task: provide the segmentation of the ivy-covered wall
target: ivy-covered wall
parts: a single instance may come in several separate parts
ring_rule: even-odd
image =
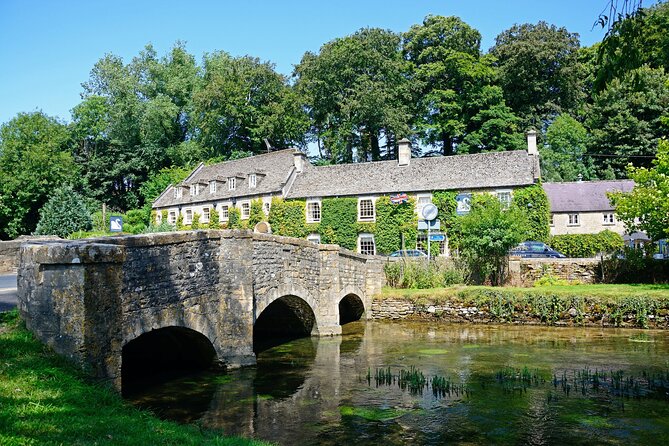
[[[516,189],[513,194],[513,203],[517,206],[525,211],[528,218],[529,225],[527,239],[532,240],[547,242],[550,236],[550,207],[547,195],[540,183],[524,188]]]
[[[337,244],[345,248],[356,251],[357,247],[358,226],[357,219],[357,198],[353,197],[344,197],[342,198],[326,198],[322,200],[321,213],[321,220],[318,231],[321,237],[321,243],[328,243]]]
[[[417,231],[417,216],[415,212],[415,200],[411,197],[406,203],[398,204],[392,204],[389,197],[384,196],[377,199],[376,204],[376,224],[372,231],[364,231],[374,233],[377,253],[382,254],[389,254],[402,248],[402,236],[404,236],[405,248],[409,249],[415,246]]]

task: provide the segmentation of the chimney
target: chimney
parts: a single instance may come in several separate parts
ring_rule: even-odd
[[[411,143],[408,139],[404,138],[398,142],[398,166],[406,166],[410,164],[411,154]]]
[[[538,156],[538,152],[536,139],[537,133],[534,129],[531,129],[526,133],[527,137],[527,149],[528,155],[533,155]]]
[[[304,155],[299,149],[295,149],[294,156],[294,164],[295,168],[298,173],[302,173],[304,168],[304,161],[305,163]]]

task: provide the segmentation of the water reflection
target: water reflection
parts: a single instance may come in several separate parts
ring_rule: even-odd
[[[551,385],[551,377],[584,369],[604,371],[620,370],[642,382],[644,373],[667,373],[669,346],[666,333],[658,331],[575,329],[531,327],[454,326],[400,323],[355,323],[345,326],[343,337],[301,339],[259,353],[257,367],[232,371],[225,374],[210,373],[176,381],[131,397],[136,404],[154,409],[161,416],[186,422],[198,421],[202,426],[220,429],[227,433],[264,439],[282,444],[490,444],[650,444],[669,435],[669,404],[666,397],[620,398],[606,393],[602,386],[585,394],[574,392],[568,396]],[[413,366],[429,379],[439,375],[467,386],[471,393],[436,396],[427,386],[425,392],[410,392],[393,382],[383,386],[366,376],[381,368],[389,369],[394,376]],[[525,367],[544,379],[545,383],[525,386],[519,381],[502,382],[494,377],[501,369]]]

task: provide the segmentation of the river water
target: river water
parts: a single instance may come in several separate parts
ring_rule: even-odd
[[[669,444],[669,335],[663,331],[559,328],[523,326],[454,325],[400,322],[347,323],[342,337],[299,339],[259,353],[257,367],[225,372],[206,372],[161,384],[127,397],[137,406],[153,410],[160,417],[222,430],[225,434],[258,438],[284,445],[337,445],[546,444]]]

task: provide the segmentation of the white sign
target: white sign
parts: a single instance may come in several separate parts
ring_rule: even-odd
[[[472,197],[470,193],[464,193],[456,195],[456,204],[457,202],[456,213],[458,215],[464,215],[470,212],[471,208],[471,197]]]
[[[110,231],[113,232],[122,232],[123,226],[123,218],[120,216],[111,216],[110,219]]]

